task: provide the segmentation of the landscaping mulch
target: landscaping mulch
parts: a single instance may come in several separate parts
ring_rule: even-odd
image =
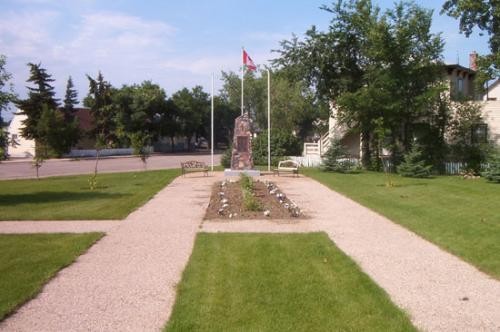
[[[283,204],[280,203],[276,196],[270,194],[266,185],[264,182],[254,180],[253,185],[253,192],[261,208],[260,211],[249,211],[244,208],[243,199],[243,194],[239,182],[228,182],[227,180],[223,190],[220,182],[215,183],[213,187],[209,205],[206,211],[204,219],[208,220],[217,219],[231,220],[252,219],[267,219],[296,220],[305,218],[302,211],[298,217],[294,217],[284,206],[286,204],[290,205],[295,204],[287,198],[283,199]],[[222,206],[221,199],[226,197],[228,206],[223,212],[219,212]],[[269,216],[265,216],[264,213],[265,210],[269,211]],[[218,194],[223,191],[225,195],[222,197]]]

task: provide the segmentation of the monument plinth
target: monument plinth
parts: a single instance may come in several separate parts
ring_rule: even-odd
[[[260,171],[252,169],[254,168],[252,152],[252,123],[247,113],[246,113],[235,119],[235,126],[234,130],[231,163],[231,169],[225,169],[225,176],[237,176],[241,173],[244,173],[250,176],[260,176]]]

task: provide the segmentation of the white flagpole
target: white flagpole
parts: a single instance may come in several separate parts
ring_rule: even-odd
[[[211,170],[213,173],[214,165],[214,75],[212,72],[211,83]]]
[[[244,70],[245,65],[243,64],[242,63],[241,76],[241,115],[243,115],[244,109]],[[242,52],[244,52],[244,48],[242,48]]]
[[[270,136],[271,138],[270,132],[271,128],[270,109],[270,101],[271,97],[270,92],[270,71],[271,70],[267,69],[267,74],[268,92],[268,98],[267,102],[268,110],[268,136],[268,172],[272,171],[271,170],[271,151]]]

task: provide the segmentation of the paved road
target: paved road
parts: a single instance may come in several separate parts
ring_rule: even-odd
[[[52,159],[44,162],[39,171],[41,177],[64,175],[88,174],[93,172],[95,164],[95,159],[83,159],[79,160],[67,159]],[[158,169],[179,168],[182,161],[194,160],[203,161],[210,165],[211,163],[211,158],[210,154],[167,154],[165,155],[154,155],[149,158],[147,164],[147,169],[152,170]],[[122,157],[107,158],[99,160],[99,172],[121,172],[143,170],[144,166],[138,157],[124,156]],[[36,177],[35,170],[32,166],[31,160],[15,160],[0,163],[0,179],[32,178]],[[221,154],[214,155],[214,164],[219,166]]]

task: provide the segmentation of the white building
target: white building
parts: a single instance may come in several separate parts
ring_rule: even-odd
[[[23,126],[22,121],[26,120],[26,115],[16,113],[12,119],[10,124],[8,128],[9,138],[8,154],[12,158],[32,158],[35,154],[35,144],[34,140],[30,140],[26,139],[21,136],[21,129]]]

